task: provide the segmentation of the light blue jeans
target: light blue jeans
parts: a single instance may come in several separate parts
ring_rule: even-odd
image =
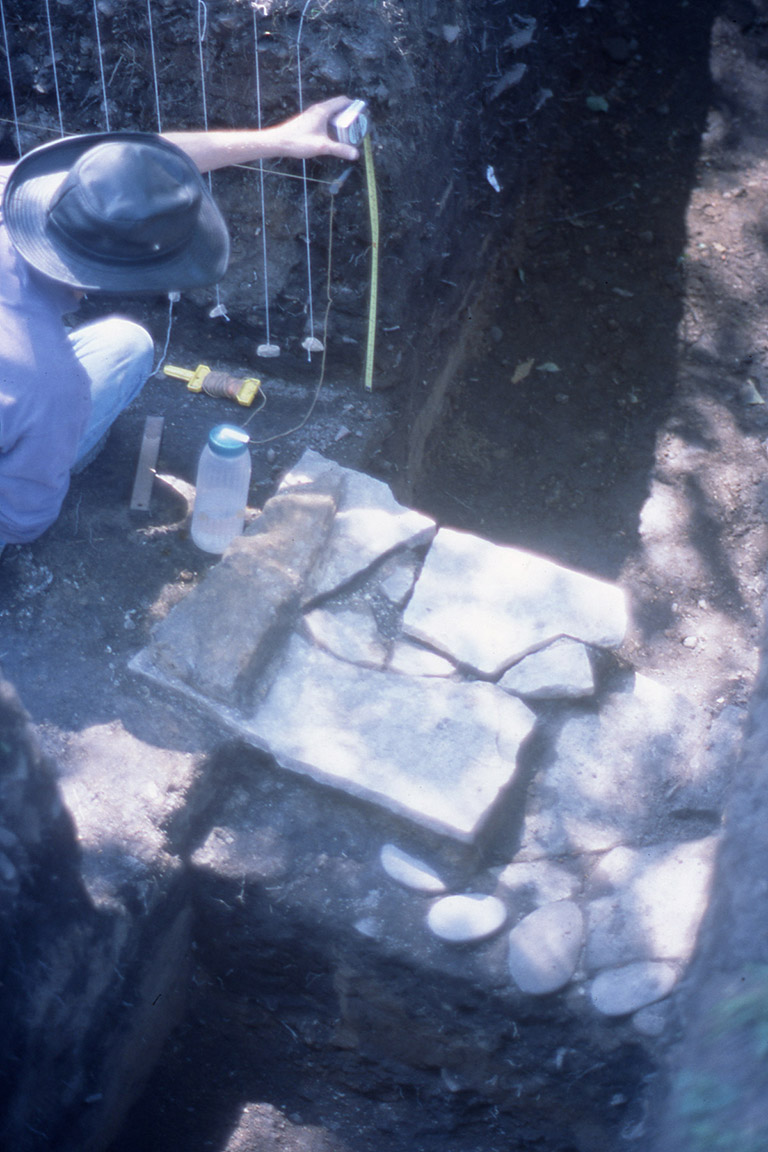
[[[92,408],[89,423],[81,438],[73,471],[80,471],[94,458],[113,422],[138,394],[151,373],[154,359],[154,346],[150,334],[135,322],[119,317],[111,317],[81,326],[69,333],[69,340],[91,383]]]
[[[75,353],[90,379],[92,404],[90,419],[78,446],[77,458],[72,468],[73,473],[81,471],[97,456],[113,422],[138,394],[152,371],[154,360],[154,344],[148,332],[135,322],[119,317],[111,317],[81,326],[70,333],[69,338]],[[0,556],[6,544],[0,540]]]

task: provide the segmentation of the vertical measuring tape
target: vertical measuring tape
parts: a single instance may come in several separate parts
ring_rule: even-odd
[[[371,243],[371,269],[367,344],[365,365],[364,386],[367,391],[373,391],[373,378],[377,309],[378,285],[379,225],[378,202],[370,132],[364,138],[363,145],[370,221]]]

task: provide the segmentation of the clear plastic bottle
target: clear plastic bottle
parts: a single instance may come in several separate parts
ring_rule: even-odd
[[[204,551],[216,554],[222,553],[233,538],[243,531],[251,473],[251,457],[248,449],[249,437],[242,428],[224,424],[212,428],[198,464],[195,502],[191,525],[192,541]]]

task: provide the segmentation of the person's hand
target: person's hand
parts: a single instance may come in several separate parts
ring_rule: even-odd
[[[329,126],[330,119],[352,103],[347,96],[339,96],[312,105],[296,116],[269,130],[280,136],[280,155],[303,159],[318,156],[333,156],[346,160],[356,160],[359,155],[358,149],[351,145],[340,143],[330,135]]]

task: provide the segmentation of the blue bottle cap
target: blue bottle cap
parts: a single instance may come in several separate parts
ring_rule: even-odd
[[[228,457],[236,457],[245,451],[250,440],[249,436],[241,427],[223,424],[215,427],[209,432],[208,443],[211,450],[218,455]]]

